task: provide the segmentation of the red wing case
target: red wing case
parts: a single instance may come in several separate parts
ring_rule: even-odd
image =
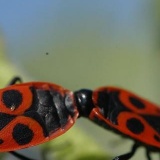
[[[25,83],[13,85],[0,90],[0,98],[1,96],[0,105],[0,151],[2,152],[7,151],[11,151],[28,147],[37,145],[55,138],[66,132],[75,122],[78,116],[78,112],[76,107],[75,107],[73,94],[72,92],[52,83],[34,82],[29,83]]]

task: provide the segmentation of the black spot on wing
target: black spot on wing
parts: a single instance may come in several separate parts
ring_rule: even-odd
[[[127,120],[126,125],[127,127],[131,132],[135,134],[139,134],[143,132],[144,130],[144,126],[140,120],[136,118],[131,118]]]
[[[145,108],[145,104],[139,99],[135,97],[131,96],[130,95],[129,100],[135,107],[135,108],[140,109],[144,109]]]
[[[3,92],[1,101],[2,101],[7,108],[15,107],[15,109],[19,107],[21,104],[23,100],[22,94],[17,90],[13,89],[11,90],[7,90]]]
[[[13,130],[12,135],[14,140],[20,145],[25,145],[31,142],[34,136],[34,134],[32,130],[26,125],[19,123],[17,124],[16,124]]]

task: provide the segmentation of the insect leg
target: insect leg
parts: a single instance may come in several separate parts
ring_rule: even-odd
[[[22,83],[22,79],[21,78],[17,76],[18,77],[15,77],[11,80],[7,86],[8,86],[18,83],[16,82]]]
[[[146,153],[147,160],[151,160],[150,153],[150,152],[147,148]]]
[[[21,160],[33,160],[35,159],[28,158],[16,152],[12,151],[9,152],[9,153]]]
[[[128,153],[115,157],[113,160],[127,160],[131,158],[134,154],[139,146],[136,142],[132,147],[131,151]]]

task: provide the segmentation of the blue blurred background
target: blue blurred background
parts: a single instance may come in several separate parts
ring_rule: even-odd
[[[160,98],[160,78],[159,74],[160,60],[160,52],[159,48],[160,40],[159,1],[141,0],[123,0],[115,1],[103,0],[99,1],[93,0],[71,0],[67,1],[59,0],[49,0],[45,1],[41,0],[27,1],[10,1],[0,0],[0,38],[1,58],[5,55],[15,69],[14,74],[27,78],[23,80],[50,81],[61,85],[72,90],[83,88],[89,88],[93,89],[100,86],[107,85],[115,85],[129,89],[157,103],[160,103],[159,96]],[[77,126],[84,129],[88,133],[87,131],[93,130],[91,136],[95,138],[97,142],[110,152],[114,154],[124,152],[119,150],[115,153],[107,145],[107,140],[103,141],[109,133],[93,126],[88,122],[82,119],[82,122],[78,122]],[[2,79],[5,75],[5,68],[1,65],[3,69]],[[97,138],[97,134],[101,135],[101,138]]]

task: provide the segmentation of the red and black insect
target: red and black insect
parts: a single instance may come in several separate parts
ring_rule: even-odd
[[[148,160],[151,160],[150,152],[154,151],[159,152],[160,150],[160,108],[156,105],[146,100],[139,97],[132,93],[122,89],[113,87],[103,87],[93,91],[86,89],[82,89],[76,92],[72,92],[55,84],[44,82],[34,82],[15,84],[16,82],[21,81],[19,77],[13,79],[9,86],[0,90],[0,151],[4,152],[8,151],[23,160],[32,160],[14,152],[16,150],[33,146],[46,142],[59,136],[67,131],[75,122],[78,117],[84,117],[88,118],[97,124],[116,133],[134,140],[134,144],[130,152],[116,157],[113,160],[128,160],[133,156],[139,146],[144,146],[146,149],[146,155]]]

